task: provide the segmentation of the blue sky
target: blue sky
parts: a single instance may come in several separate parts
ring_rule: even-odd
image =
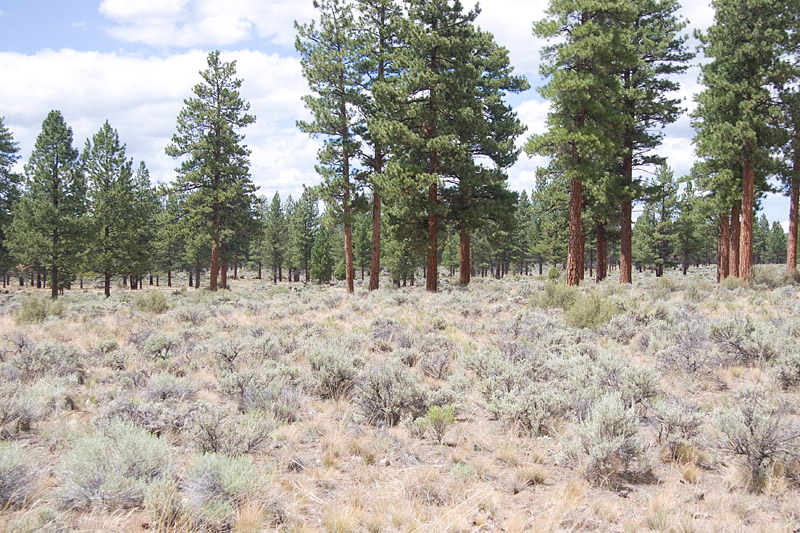
[[[60,108],[74,132],[76,146],[82,148],[86,138],[94,134],[106,119],[118,130],[131,158],[146,161],[154,180],[169,181],[174,175],[175,162],[163,153],[174,130],[177,114],[198,78],[208,52],[220,48],[224,61],[237,60],[238,76],[243,79],[242,94],[249,102],[258,122],[246,130],[246,141],[253,153],[251,173],[262,194],[298,195],[303,185],[319,182],[313,168],[318,144],[296,130],[295,121],[307,116],[299,97],[307,92],[294,47],[293,20],[306,21],[315,16],[311,0],[228,0],[223,4],[214,0],[0,0],[0,114],[20,145],[23,162],[27,159],[47,111]],[[497,41],[508,48],[517,72],[526,76],[534,88],[511,100],[530,133],[541,132],[549,105],[537,93],[540,43],[531,35],[531,22],[542,17],[545,1],[515,0],[483,1],[478,23],[495,34]],[[687,115],[666,129],[664,144],[659,151],[680,176],[688,173],[693,161],[692,132]],[[537,167],[546,164],[543,159],[523,156],[509,172],[511,189],[519,190],[532,188]],[[682,12],[691,29],[708,27],[714,17],[708,1],[686,1]],[[788,219],[788,200],[780,195],[768,195],[762,202],[769,221]],[[698,67],[681,76],[681,95],[687,108],[693,108],[692,95],[698,91]]]

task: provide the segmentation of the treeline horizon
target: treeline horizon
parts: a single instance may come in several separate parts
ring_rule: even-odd
[[[653,269],[659,277],[669,266],[717,262],[718,282],[732,274],[748,280],[754,263],[786,260],[788,274],[796,272],[800,152],[799,38],[800,6],[766,0],[751,10],[732,0],[714,0],[715,24],[697,36],[708,62],[702,65],[702,90],[692,116],[698,159],[689,176],[676,179],[657,152],[664,135],[659,131],[682,115],[675,76],[686,71],[692,61],[677,0],[551,1],[546,18],[534,24],[534,34],[551,42],[540,51],[546,84],[538,92],[552,103],[545,133],[528,137],[523,151],[549,157],[549,166],[538,170],[530,195],[509,190],[507,170],[521,154],[515,143],[526,130],[505,98],[530,87],[523,77],[515,76],[506,50],[475,24],[478,11],[447,0],[318,0],[318,21],[296,25],[298,50],[310,93],[302,98],[312,118],[297,124],[300,130],[323,140],[316,168],[323,183],[304,190],[299,199],[256,196],[243,131],[256,120],[240,95],[235,62],[223,62],[215,50],[177,118],[176,131],[165,151],[179,162],[175,181],[153,187],[144,161],[134,168],[116,131],[107,121],[80,151],[72,146],[72,131],[57,110],[47,115],[23,176],[11,172],[20,150],[0,118],[0,269],[5,286],[12,272],[23,271],[50,285],[53,299],[83,273],[97,273],[108,296],[113,278],[122,274],[135,289],[147,273],[166,274],[168,286],[174,271],[187,271],[198,288],[201,272],[208,271],[209,289],[227,288],[229,267],[237,278],[239,264],[272,271],[273,279],[344,279],[347,292],[352,294],[357,270],[369,273],[369,290],[378,289],[382,270],[388,270],[395,284],[413,282],[421,268],[427,290],[436,292],[440,265],[467,286],[472,276],[542,273],[544,265],[564,264],[567,284],[578,285],[587,275],[602,282],[610,264],[618,266],[620,283],[632,283],[632,270]],[[789,234],[754,219],[758,196],[773,189],[770,179],[790,191]],[[635,169],[655,169],[655,178],[646,182]],[[643,214],[633,223],[633,202],[644,203]],[[318,212],[317,201],[325,201],[324,216]]]

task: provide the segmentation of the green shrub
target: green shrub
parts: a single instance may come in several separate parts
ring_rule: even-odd
[[[544,289],[533,296],[532,301],[533,305],[543,308],[558,308],[567,309],[578,299],[580,291],[577,288],[553,281],[544,284]]]
[[[147,485],[156,480],[168,471],[170,466],[170,448],[165,442],[140,428],[125,423],[110,423],[103,433],[99,432],[79,438],[70,451],[64,455],[57,469],[56,477],[59,481],[63,507],[70,509],[127,509],[141,507]]]
[[[14,314],[15,319],[18,324],[26,324],[42,322],[49,316],[61,317],[64,312],[64,308],[63,303],[59,300],[54,300],[42,294],[34,294],[36,293],[21,297],[18,310]]]
[[[138,294],[134,299],[134,306],[141,311],[156,314],[163,314],[169,309],[166,293],[158,290],[148,290]]]
[[[421,435],[428,433],[440,444],[441,444],[448,429],[456,423],[454,415],[454,408],[451,404],[441,407],[435,405],[430,407],[425,417],[419,418],[415,421],[416,429]]]
[[[36,465],[37,461],[22,445],[14,442],[8,443],[0,441],[0,511],[10,508],[20,508],[25,504],[33,491],[35,482],[39,474],[39,469]]]
[[[580,297],[575,299],[573,303],[566,309],[564,314],[566,322],[573,327],[592,328],[608,323],[610,319],[622,311],[614,303],[596,292],[592,291],[587,293]]]
[[[800,386],[800,353],[793,352],[788,354],[783,355],[776,360],[772,370],[776,378],[780,384],[783,390],[788,390]]]
[[[751,492],[761,492],[765,487],[769,468],[778,459],[798,458],[800,441],[800,426],[788,417],[790,410],[786,406],[774,403],[766,392],[760,389],[747,386],[737,394],[732,406],[715,412],[714,423],[721,434],[720,446],[737,455],[744,456],[749,475],[748,488]]]
[[[268,440],[274,425],[270,417],[262,412],[254,411],[241,415],[231,413],[225,407],[201,405],[198,409],[193,412],[187,424],[186,430],[193,445],[201,452],[223,453],[232,456],[237,456],[255,452]]]
[[[755,288],[760,287],[764,287],[768,289],[774,289],[788,285],[793,285],[795,282],[794,278],[786,273],[785,266],[769,265],[755,265],[749,280],[751,287]]]
[[[674,459],[679,446],[687,444],[698,435],[703,419],[699,406],[693,402],[672,398],[653,403],[653,415],[652,422],[656,432],[657,441],[661,444],[665,445]]]
[[[356,399],[362,414],[369,423],[375,424],[384,423],[394,427],[405,415],[415,418],[425,411],[425,396],[418,383],[418,379],[407,367],[397,360],[373,364],[363,371],[358,379]]]
[[[182,504],[179,490],[176,481],[170,476],[163,476],[147,486],[144,501],[144,507],[147,514],[155,526],[157,531],[172,531],[176,530],[180,519],[182,508]]]
[[[549,271],[547,276],[549,281],[556,281],[560,278],[560,273],[557,267],[553,266]]]
[[[177,336],[161,332],[159,332],[148,336],[142,344],[143,351],[152,358],[164,360],[169,359],[174,353],[180,344],[180,340]]]

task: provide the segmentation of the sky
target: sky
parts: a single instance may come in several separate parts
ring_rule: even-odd
[[[243,80],[241,94],[258,120],[244,131],[251,154],[251,176],[263,195],[299,196],[303,184],[312,185],[320,181],[313,168],[320,142],[297,130],[295,121],[310,118],[300,97],[309,93],[294,46],[294,21],[307,22],[315,16],[311,0],[193,0],[0,0],[0,115],[20,146],[19,170],[28,158],[48,111],[58,108],[74,131],[74,146],[82,148],[107,119],[118,131],[130,158],[147,163],[153,181],[166,182],[173,180],[177,163],[163,152],[175,131],[177,115],[206,65],[207,53],[219,48],[223,61],[237,61],[237,76]],[[543,132],[549,105],[535,90],[544,83],[539,74],[539,53],[542,43],[531,34],[532,22],[544,17],[545,0],[484,0],[477,24],[495,35],[496,42],[508,48],[516,73],[526,76],[533,88],[508,98],[529,130],[518,142],[522,143],[529,134]],[[688,174],[694,159],[690,121],[686,112],[677,122],[664,129],[664,142],[656,152],[665,157],[677,176]],[[522,155],[509,172],[509,186],[514,190],[532,189],[537,167],[546,165],[546,159]],[[708,27],[714,20],[709,0],[685,0],[681,13],[688,23],[687,33]],[[694,108],[692,95],[700,91],[698,59],[680,80],[679,95],[687,112]],[[788,198],[770,193],[761,203],[770,222],[788,220]]]

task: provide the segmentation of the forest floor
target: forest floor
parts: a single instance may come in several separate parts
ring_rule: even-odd
[[[777,266],[759,267],[750,285],[731,279],[717,286],[712,269],[699,269],[685,277],[671,270],[662,279],[639,273],[630,287],[607,281],[574,289],[540,278],[475,279],[467,290],[444,278],[439,294],[427,294],[422,287],[368,291],[363,284],[349,298],[341,285],[326,287],[251,279],[231,280],[232,290],[216,292],[181,288],[115,289],[107,300],[99,289],[71,290],[52,305],[46,291],[14,288],[0,295],[0,531],[582,531],[800,531],[800,396],[800,290]]]

